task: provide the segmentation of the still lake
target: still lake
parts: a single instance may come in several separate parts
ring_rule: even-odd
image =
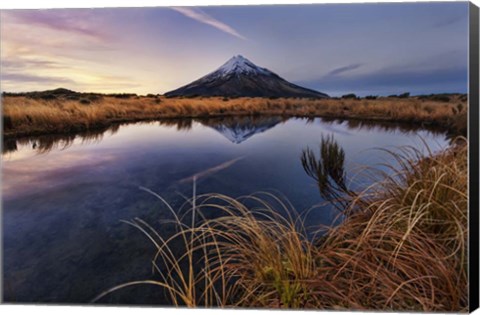
[[[184,203],[184,196],[192,195],[192,183],[186,180],[195,174],[202,173],[196,184],[198,193],[220,193],[235,197],[262,191],[281,193],[301,213],[313,206],[323,203],[316,184],[304,171],[300,158],[303,150],[309,147],[318,152],[321,136],[332,135],[345,151],[347,174],[355,173],[363,166],[382,167],[378,164],[390,161],[388,154],[375,148],[391,148],[408,145],[423,148],[422,138],[434,151],[449,145],[445,132],[394,124],[375,124],[356,121],[328,121],[320,118],[312,119],[269,117],[199,120],[173,120],[121,125],[93,133],[8,140],[4,143],[2,164],[3,234],[3,293],[5,302],[70,303],[87,303],[103,291],[121,283],[136,280],[152,279],[151,261],[155,249],[141,232],[121,221],[138,217],[152,224],[171,217],[163,204],[153,196],[139,189],[140,185],[161,194],[174,208]],[[101,303],[164,304],[164,297],[156,287],[140,286],[119,291],[103,299]],[[306,221],[309,225],[330,224],[336,215],[333,210],[326,206],[310,212]],[[168,226],[159,225],[160,233],[167,233]],[[357,187],[366,183],[356,182]]]

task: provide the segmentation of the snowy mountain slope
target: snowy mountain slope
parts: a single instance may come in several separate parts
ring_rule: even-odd
[[[298,97],[321,98],[329,97],[328,95],[290,83],[268,69],[259,67],[241,55],[238,55],[233,57],[216,70],[193,82],[178,89],[165,93],[167,97],[180,96],[215,96],[238,97],[244,96],[253,97]]]

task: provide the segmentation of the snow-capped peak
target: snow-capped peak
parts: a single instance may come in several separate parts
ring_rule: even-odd
[[[261,68],[257,66],[250,61],[244,57],[240,55],[236,55],[231,58],[224,64],[214,72],[221,74],[223,76],[228,75],[233,73],[256,74],[268,74],[270,73],[267,69]]]
[[[177,96],[210,96],[255,97],[308,97],[323,98],[328,97],[328,95],[296,85],[287,81],[268,69],[259,67],[241,55],[237,55],[229,59],[229,60],[216,70],[190,83],[175,90],[165,93],[165,95],[170,97]]]

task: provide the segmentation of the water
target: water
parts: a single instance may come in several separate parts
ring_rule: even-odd
[[[159,228],[160,233],[168,233],[171,227],[159,224],[160,220],[172,218],[164,206],[154,197],[138,188],[146,187],[165,197],[175,209],[183,203],[183,196],[192,196],[192,175],[200,174],[197,184],[197,193],[217,192],[235,197],[260,191],[280,193],[291,202],[298,212],[303,212],[312,206],[323,203],[316,184],[304,171],[300,159],[303,150],[309,147],[318,152],[321,135],[332,135],[345,150],[347,174],[351,174],[364,165],[374,166],[389,160],[387,154],[373,148],[390,148],[407,145],[422,147],[422,138],[434,151],[449,145],[445,133],[403,125],[361,123],[357,121],[327,121],[320,119],[309,120],[295,118],[266,117],[252,118],[165,121],[114,126],[106,130],[78,135],[50,136],[5,141],[3,151],[3,207],[4,301],[10,302],[63,303],[86,303],[103,291],[123,282],[152,278],[151,259],[155,249],[140,232],[120,221],[138,217]],[[149,286],[141,286],[119,291],[102,300],[103,303],[136,303],[141,304],[166,303],[159,289]],[[310,225],[331,224],[336,214],[328,207],[311,211],[307,221]],[[353,184],[359,186],[365,184],[360,181]]]

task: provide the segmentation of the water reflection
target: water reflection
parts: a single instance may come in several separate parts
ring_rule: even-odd
[[[427,124],[415,124],[394,122],[376,121],[369,120],[343,119],[339,119],[321,118],[320,122],[325,125],[335,126],[336,125],[345,125],[349,130],[354,131],[375,131],[387,133],[400,132],[406,134],[413,134],[421,130],[427,130],[433,134],[438,135],[445,134],[445,130],[440,127]],[[314,120],[314,118],[309,118],[308,120],[311,124]]]
[[[334,140],[333,136],[322,136],[320,146],[320,154],[318,158],[313,150],[308,147],[302,151],[301,162],[306,174],[317,182],[320,194],[324,199],[330,202],[341,211],[347,209],[349,201],[347,197],[354,194],[347,188],[346,172],[345,169],[345,150]]]
[[[11,152],[14,152],[18,150],[17,141],[16,139],[4,139],[3,143],[2,152],[4,154]]]
[[[226,117],[203,119],[198,121],[203,125],[211,127],[233,143],[238,144],[243,142],[257,134],[262,133],[274,127],[285,120],[284,118],[276,116],[271,117],[269,116],[245,116],[243,117]]]
[[[175,118],[171,119],[159,120],[158,123],[161,126],[171,127],[175,127],[179,131],[189,131],[192,129],[192,125],[194,120],[192,118],[188,118],[178,119]]]
[[[233,143],[239,144],[245,141],[255,135],[266,131],[274,127],[278,124],[287,120],[279,116],[241,116],[237,117],[220,117],[175,119],[163,120],[159,121],[159,125],[173,127],[180,131],[189,131],[192,127],[193,123],[197,122],[205,126],[212,128],[218,132]]]
[[[14,139],[5,139],[1,154],[6,154],[16,152],[20,146],[29,147],[39,154],[44,154],[50,152],[51,150],[58,149],[62,150],[71,146],[76,139],[80,139],[81,144],[87,144],[99,142],[101,141],[107,132],[112,135],[116,134],[120,128],[120,124],[114,124],[104,128],[69,134],[52,134],[39,136],[25,137]]]
[[[361,206],[366,206],[365,202],[360,198],[358,192],[350,187],[352,183],[347,181],[347,174],[345,162],[346,160],[345,150],[335,139],[333,135],[325,136],[322,135],[319,147],[319,156],[317,157],[315,151],[308,147],[303,150],[300,160],[304,170],[307,176],[315,180],[322,198],[338,210],[340,214],[347,216],[353,213]],[[365,183],[362,187],[368,186]],[[363,176],[368,175],[364,172]]]
[[[348,176],[348,189],[359,191],[363,184],[352,180],[352,170],[358,165],[372,166],[388,158],[381,150],[364,152],[375,147],[414,145],[419,136],[425,139],[435,150],[445,146],[445,134],[436,135],[429,131],[421,130],[412,134],[399,131],[397,124],[386,132],[378,127],[353,129],[348,126],[349,121],[333,122],[316,119],[307,123],[306,119],[292,118],[284,122],[282,117],[242,117],[232,118],[165,120],[115,126],[101,130],[73,135],[36,137],[5,141],[4,150],[9,152],[2,166],[3,235],[4,300],[9,302],[86,303],[103,291],[121,283],[152,277],[151,260],[155,250],[146,241],[142,234],[120,222],[137,217],[152,224],[163,238],[175,233],[175,227],[159,222],[172,220],[171,212],[154,196],[138,189],[145,187],[159,194],[175,209],[180,209],[185,202],[184,196],[192,196],[192,181],[195,174],[197,195],[212,193],[224,194],[235,198],[263,191],[275,192],[285,197],[300,214],[309,211],[307,225],[313,228],[320,224],[329,225],[337,219],[338,212],[314,206],[327,204],[319,192],[319,185],[306,175],[299,159],[304,149],[310,147],[314,153],[310,167],[314,171],[319,168],[318,145],[323,136],[333,134],[345,157],[343,165]],[[149,287],[117,292],[104,303],[131,303],[154,304],[165,303],[164,295]],[[329,171],[328,176],[340,179],[343,172]],[[328,158],[322,160],[322,166],[333,164]],[[218,214],[213,209],[208,217]]]
[[[258,134],[265,132],[288,120],[288,118],[277,116],[243,116],[239,117],[186,118],[182,119],[163,119],[156,122],[161,126],[170,127],[174,127],[179,131],[190,131],[195,122],[213,129],[235,144],[239,144],[244,142]],[[80,139],[82,144],[100,142],[105,134],[108,133],[112,135],[117,133],[120,127],[129,123],[116,124],[100,129],[85,131],[73,134],[58,134],[5,139],[2,151],[4,155],[10,153],[15,152],[21,147],[29,147],[39,154],[47,153],[55,149],[65,149],[72,145],[76,139]],[[439,127],[401,123],[352,120],[333,119],[323,118],[305,118],[306,124],[318,123],[322,124],[324,128],[334,133],[353,136],[360,131],[373,131],[387,133],[400,132],[406,134],[414,134],[420,130],[427,130],[434,135],[441,135],[446,133]]]

